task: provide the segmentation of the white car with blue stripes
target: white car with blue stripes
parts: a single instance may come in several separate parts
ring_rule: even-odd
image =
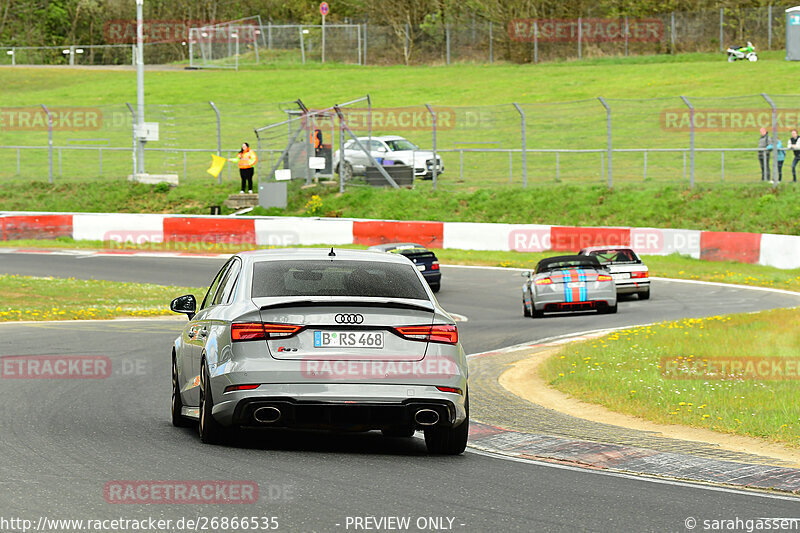
[[[523,315],[539,319],[547,312],[597,311],[599,313],[617,313],[617,293],[614,280],[609,271],[594,256],[580,255],[568,255],[547,258],[540,261],[534,272],[524,272],[525,282],[522,289]]]

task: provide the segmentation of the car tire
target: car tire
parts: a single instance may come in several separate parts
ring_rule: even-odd
[[[389,438],[408,438],[413,437],[416,431],[413,425],[406,426],[393,426],[385,428],[381,430],[383,436]]]
[[[602,310],[602,314],[616,314],[618,309],[618,304],[616,303],[612,306],[607,306]]]
[[[541,318],[545,315],[543,310],[538,310],[535,308],[535,304],[531,300],[530,309],[530,314],[531,318]]]
[[[205,360],[204,359],[201,366],[200,381],[200,401],[198,431],[201,441],[208,444],[216,444],[221,442],[223,434],[223,427],[214,418],[212,414],[213,406],[214,405],[209,376]]]
[[[343,173],[344,171],[344,175],[343,177],[344,181],[348,181],[352,179],[353,177],[353,169],[351,164],[346,161],[345,161],[343,166],[344,166]],[[341,174],[340,169],[339,171],[339,167],[337,164],[337,174]]]
[[[453,428],[445,427],[429,427],[424,430],[425,441],[427,449],[430,454],[443,455],[458,455],[464,452],[468,441],[469,425],[469,399],[467,395],[465,403],[466,419],[459,425]]]
[[[650,290],[648,287],[648,289],[638,292],[638,299],[641,300],[649,300],[650,296]]]
[[[180,414],[183,406],[179,390],[176,358],[173,355],[172,360],[172,391],[171,412],[172,424],[176,427],[187,427],[192,425],[192,422]]]
[[[530,311],[526,302],[523,300],[522,304],[523,310],[523,316],[526,317],[530,317],[531,315]]]

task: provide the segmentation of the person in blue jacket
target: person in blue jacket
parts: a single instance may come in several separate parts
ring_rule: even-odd
[[[778,181],[782,181],[782,167],[784,163],[785,157],[785,150],[780,140],[781,139],[776,139],[777,157]],[[768,150],[772,150],[774,146],[770,143],[766,148]]]

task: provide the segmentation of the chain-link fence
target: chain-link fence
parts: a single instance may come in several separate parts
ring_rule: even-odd
[[[194,67],[234,67],[267,62],[299,63],[329,61],[357,64],[446,64],[461,61],[493,61],[532,62],[625,55],[644,55],[684,52],[723,52],[728,47],[753,42],[758,50],[781,50],[785,45],[785,6],[770,6],[755,8],[729,8],[690,12],[671,12],[636,18],[590,9],[586,16],[573,18],[521,18],[492,20],[465,13],[451,13],[446,21],[438,20],[420,25],[405,24],[377,25],[368,23],[313,25],[262,23],[260,16],[194,27],[190,21],[146,21],[149,28],[169,27],[173,38],[167,42],[157,40],[166,32],[154,33],[145,44],[145,63],[152,64],[189,62]],[[0,47],[0,64],[81,64],[86,65],[131,64],[131,38],[134,34],[129,23],[121,28],[111,25],[105,40],[116,44],[96,45],[72,44],[60,47]]]
[[[483,106],[425,105],[383,108],[367,98],[336,109],[308,110],[296,102],[264,105],[213,103],[146,106],[146,121],[159,123],[159,140],[146,143],[146,173],[178,175],[182,180],[206,180],[211,152],[230,157],[244,141],[259,143],[262,179],[270,179],[284,149],[293,145],[291,156],[297,160],[292,176],[299,179],[337,179],[337,151],[353,138],[366,139],[373,159],[414,167],[415,185],[438,187],[488,187],[559,183],[615,184],[629,182],[667,182],[685,184],[720,182],[756,182],[762,177],[758,157],[767,158],[769,179],[775,179],[780,160],[786,165],[781,175],[785,181],[791,178],[796,153],[788,148],[791,130],[800,127],[800,95],[759,95],[728,97],[675,97],[648,99],[592,99],[554,103],[526,103]],[[50,157],[53,180],[123,179],[133,172],[133,106],[120,105],[89,107],[40,106],[0,108],[0,178],[51,179]],[[349,184],[365,184],[361,176],[375,163],[355,145],[346,148],[344,160],[357,175]],[[764,147],[777,137],[782,143],[783,154],[773,142],[770,151],[759,150],[760,128],[768,130]],[[309,173],[308,156],[324,157],[324,165]],[[410,141],[402,150],[387,141],[398,138]],[[318,150],[309,148],[318,129],[320,137]],[[231,164],[221,178],[236,177]],[[350,162],[348,149],[355,154]]]

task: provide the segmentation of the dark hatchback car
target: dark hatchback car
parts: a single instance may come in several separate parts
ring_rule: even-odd
[[[403,255],[413,262],[426,280],[433,292],[439,292],[441,285],[441,273],[438,259],[434,253],[421,245],[413,243],[385,243],[367,248],[373,250]]]

